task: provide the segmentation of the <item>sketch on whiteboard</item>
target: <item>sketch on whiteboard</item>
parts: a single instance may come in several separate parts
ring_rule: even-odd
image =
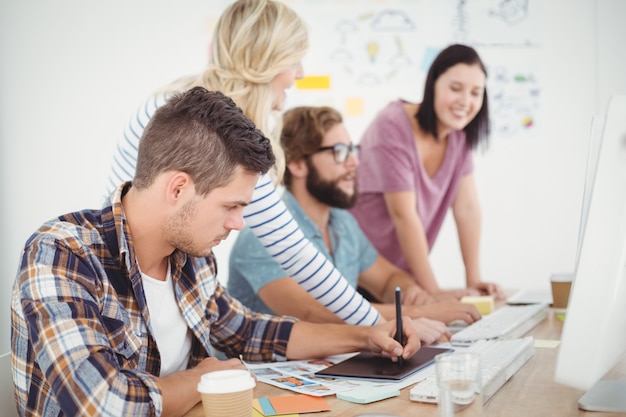
[[[541,95],[540,77],[541,27],[538,0],[364,0],[359,2],[290,0],[289,4],[310,26],[310,50],[303,63],[306,74],[329,76],[330,88],[326,90],[298,90],[291,94],[287,105],[332,105],[344,113],[347,126],[358,134],[383,106],[398,97],[415,102],[420,102],[425,77],[432,60],[441,49],[452,43],[466,43],[476,48],[488,66],[488,83],[493,137],[522,137],[539,128],[539,110]]]
[[[406,53],[403,44],[403,37],[409,38],[410,34],[416,31],[416,23],[406,11],[400,10],[383,9],[379,11],[369,11],[353,17],[344,16],[336,23],[330,36],[336,36],[335,40],[328,44],[337,46],[328,50],[328,58],[329,66],[336,77],[343,72],[346,77],[338,81],[350,83],[354,82],[363,86],[374,86],[391,80],[398,75],[402,66],[409,71],[412,60]],[[333,71],[331,67],[341,66],[338,70]]]
[[[531,13],[530,0],[475,0],[471,1],[463,0],[449,0],[437,3],[438,14],[445,17],[453,9],[453,17],[450,21],[452,27],[453,41],[471,44],[475,47],[487,46],[524,47],[538,47],[541,43],[540,35],[541,31],[539,13]],[[535,0],[533,6],[538,7],[539,2]]]
[[[393,32],[404,31],[411,31],[415,30],[415,24],[411,18],[402,10],[384,10],[376,14],[371,23],[372,30],[377,31],[389,31]]]
[[[518,23],[528,17],[528,0],[500,0],[498,6],[490,10],[490,14],[500,18],[510,25]]]
[[[490,70],[490,78],[488,86],[492,126],[492,137],[515,137],[535,128],[537,121],[541,89],[538,81],[533,71],[526,72],[512,69],[505,66],[498,66]]]

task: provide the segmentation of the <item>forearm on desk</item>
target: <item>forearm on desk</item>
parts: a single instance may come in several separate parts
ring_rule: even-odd
[[[271,282],[265,285],[259,290],[258,295],[269,308],[278,315],[289,315],[305,321],[317,323],[344,323],[341,319],[326,308],[288,276]]]
[[[288,359],[298,359],[319,358],[344,353],[348,353],[368,349],[364,342],[367,338],[369,328],[364,326],[349,326],[333,324],[315,324],[300,321],[294,324],[287,348],[287,355]]]
[[[305,237],[281,199],[267,175],[261,177],[254,191],[252,202],[244,209],[244,216],[247,224],[269,252],[287,273],[293,279],[323,305],[347,323],[359,325],[372,325],[379,321],[380,315],[345,279],[324,256]]]

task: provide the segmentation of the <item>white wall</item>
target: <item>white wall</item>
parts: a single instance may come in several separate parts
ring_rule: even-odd
[[[188,0],[184,2],[61,0],[50,2],[27,0],[5,0],[0,3],[0,159],[2,199],[0,217],[0,353],[10,350],[10,294],[21,247],[29,235],[45,220],[62,213],[88,207],[99,207],[113,148],[131,112],[151,91],[179,76],[198,71],[204,66],[212,21],[207,18],[224,5],[224,0]],[[501,282],[505,287],[540,286],[551,271],[572,269],[584,172],[586,145],[592,115],[602,112],[610,93],[626,93],[626,82],[621,75],[626,63],[626,53],[620,41],[625,39],[626,2],[619,0],[554,0],[542,3],[543,33],[542,135],[523,142],[494,141],[486,154],[477,157],[478,186],[484,209],[482,256],[484,278]],[[432,255],[435,271],[445,285],[458,285],[463,276],[453,227],[447,222]]]

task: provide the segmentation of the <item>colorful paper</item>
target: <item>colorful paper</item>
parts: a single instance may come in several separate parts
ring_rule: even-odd
[[[330,407],[323,397],[316,397],[303,394],[295,394],[293,395],[279,396],[258,398],[253,400],[253,408],[258,412],[265,416],[275,416],[279,415],[283,417],[297,416],[300,413],[307,413],[325,411],[329,411]]]

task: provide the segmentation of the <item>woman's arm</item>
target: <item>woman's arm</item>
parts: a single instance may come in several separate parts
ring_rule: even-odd
[[[268,175],[263,175],[254,191],[252,202],[243,210],[246,223],[268,251],[288,274],[293,279],[319,302],[348,324],[363,325],[373,325],[382,318],[376,309],[355,290],[324,256],[305,237],[278,194]]]
[[[316,323],[343,323],[343,320],[331,312],[321,304],[310,294],[289,277],[285,277],[268,283],[259,289],[258,295],[271,310],[278,315],[285,315],[292,316],[304,321]]]
[[[463,261],[465,266],[467,287],[473,287],[481,281],[479,263],[479,250],[481,226],[481,210],[477,193],[473,173],[465,176],[460,180],[452,208],[457,230]]]
[[[395,229],[402,251],[403,255],[407,262],[414,278],[420,286],[431,294],[437,294],[440,290],[429,262],[428,254],[429,254],[428,244],[423,226],[415,208],[416,206],[416,194],[412,191],[402,191],[400,192],[388,192],[384,194],[385,203],[392,219]]]
[[[366,290],[382,303],[395,304],[395,288],[400,286],[402,293],[402,305],[421,305],[435,302],[434,298],[417,284],[410,274],[394,265],[382,256],[378,254],[374,263],[368,268],[360,273],[358,277],[358,285]],[[387,319],[391,318],[384,314],[378,304],[374,307]]]
[[[488,294],[503,297],[504,295],[502,289],[496,284],[481,282],[479,252],[482,214],[473,174],[468,174],[460,180],[456,195],[452,207],[453,212],[458,234],[461,252],[466,272],[466,282],[467,288],[472,288]]]

